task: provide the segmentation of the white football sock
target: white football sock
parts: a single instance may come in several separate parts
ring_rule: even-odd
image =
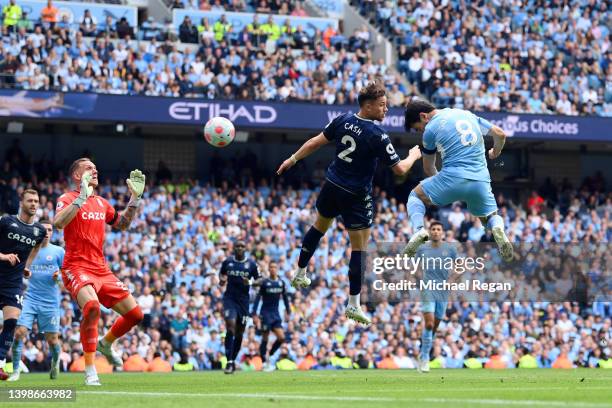
[[[96,370],[95,365],[90,365],[92,366],[85,366],[85,372],[87,376],[92,376],[97,375],[97,371]]]
[[[358,295],[349,295],[349,305],[360,307],[360,294],[356,294]]]

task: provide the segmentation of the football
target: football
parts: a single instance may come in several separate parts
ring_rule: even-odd
[[[235,129],[233,123],[229,119],[222,117],[214,117],[207,122],[204,129],[204,135],[207,142],[216,147],[224,147],[230,144],[234,140],[235,134]]]

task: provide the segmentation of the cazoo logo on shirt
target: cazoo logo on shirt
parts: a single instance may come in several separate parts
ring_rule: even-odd
[[[18,241],[22,243],[26,243],[28,245],[34,246],[36,245],[36,241],[26,236],[21,235],[17,233],[13,233],[11,232],[9,233],[8,234],[8,238],[14,240]]]
[[[103,212],[82,212],[80,217],[84,220],[105,220],[105,213]]]

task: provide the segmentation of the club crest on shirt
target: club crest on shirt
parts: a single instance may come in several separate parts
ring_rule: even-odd
[[[47,261],[52,261],[53,257],[50,255],[49,254],[46,258]]]
[[[38,237],[39,233],[39,230],[36,228],[34,228],[33,233],[35,237]]]

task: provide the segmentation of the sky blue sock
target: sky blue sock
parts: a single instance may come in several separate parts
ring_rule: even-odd
[[[430,357],[431,347],[432,349],[433,335],[433,330],[424,329],[422,334],[420,359],[425,361],[429,361]]]
[[[13,372],[17,372],[19,368],[19,363],[21,360],[23,344],[23,341],[19,340],[15,340],[12,346],[13,371]]]
[[[495,227],[504,228],[504,222],[501,216],[497,215],[490,216],[487,222],[487,226],[489,229],[493,229]]]
[[[410,218],[412,227],[415,232],[423,228],[424,222],[424,217],[426,210],[425,206],[421,199],[419,199],[416,193],[412,191],[409,196],[407,204],[407,208]]]
[[[52,366],[53,366],[58,363],[57,362],[59,358],[60,352],[60,346],[59,342],[57,343],[52,345],[51,348],[52,362]]]

